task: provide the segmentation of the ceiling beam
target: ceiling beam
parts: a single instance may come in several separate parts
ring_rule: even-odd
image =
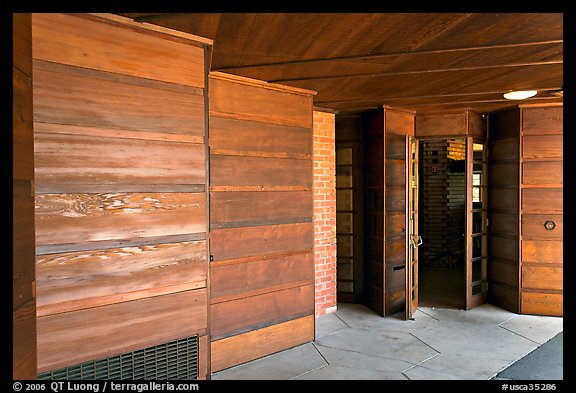
[[[315,80],[313,81],[336,79],[346,79],[367,78],[398,75],[422,74],[447,72],[464,71],[489,69],[518,67],[539,66],[546,65],[563,64],[563,60],[556,60],[552,61],[544,61],[520,63],[512,63],[496,65],[471,66],[465,67],[461,67],[443,68],[422,70],[406,71],[397,71],[377,73],[352,74],[348,75],[338,75],[309,77],[291,78],[279,79],[266,80],[271,83],[279,83],[295,81],[306,81]]]
[[[491,49],[511,48],[516,47],[534,46],[558,44],[563,44],[563,39],[558,40],[554,40],[530,42],[480,46],[429,50],[420,50],[393,52],[367,55],[357,55],[325,58],[305,59],[268,63],[264,63],[248,65],[236,66],[220,67],[214,70],[225,71],[237,69],[243,69],[287,65],[304,64],[317,62],[338,61],[354,61],[371,60],[380,58],[402,56],[447,53],[453,52],[476,51]]]
[[[480,92],[460,93],[452,93],[429,95],[407,96],[388,97],[366,98],[353,99],[339,100],[314,101],[315,104],[335,104],[353,102],[369,102],[385,100],[387,101],[396,100],[410,99],[431,98],[454,97],[463,96],[484,95],[495,94],[503,94],[511,90],[508,89],[507,90],[489,91]],[[549,91],[556,91],[564,89],[560,86],[560,87],[532,88],[529,90],[535,90],[544,92]]]

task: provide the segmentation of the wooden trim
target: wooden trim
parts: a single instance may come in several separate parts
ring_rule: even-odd
[[[215,372],[289,348],[314,340],[314,334],[309,334],[314,331],[315,318],[313,314],[301,318],[295,319],[285,322],[212,342],[212,371]]]
[[[276,91],[300,95],[309,97],[317,94],[316,91],[299,88],[277,84],[251,78],[215,71],[211,71],[209,74],[209,78],[247,85],[266,89]]]
[[[210,148],[210,153],[214,155],[242,156],[255,157],[276,158],[299,159],[306,159],[304,160],[312,159],[312,155],[310,154],[291,153],[283,152],[257,151],[233,150],[235,149]]]
[[[310,191],[313,189],[311,187],[301,186],[270,186],[262,185],[264,186],[254,185],[250,185],[246,186],[210,186],[210,192],[224,192],[231,191],[229,192],[240,191],[264,191],[262,192],[271,191]]]
[[[376,73],[353,74],[347,75],[337,75],[308,77],[299,77],[280,79],[272,79],[268,82],[275,83],[281,83],[297,81],[308,81],[312,80],[316,81],[323,80],[344,79],[369,78],[385,76],[401,75],[424,74],[434,73],[451,72],[500,68],[525,67],[534,66],[548,65],[563,64],[563,60],[557,60],[555,61],[545,61],[522,63],[510,63],[506,64],[463,67],[443,68],[427,69],[411,71],[395,71]]]
[[[184,41],[196,46],[205,45],[213,46],[213,40],[195,35],[145,22],[139,22],[129,18],[109,13],[90,13],[86,14],[73,14],[76,16],[99,21],[104,23],[113,24],[118,26],[130,28],[134,30],[147,32],[159,36],[161,38],[174,40],[180,42]]]
[[[488,45],[483,45],[479,46],[428,50],[419,50],[392,52],[376,54],[344,56],[328,58],[323,58],[296,60],[270,63],[262,63],[249,65],[224,67],[218,68],[218,71],[226,70],[265,67],[284,65],[302,64],[309,63],[331,61],[354,60],[363,60],[398,56],[402,55],[406,56],[424,54],[432,54],[456,52],[471,51],[476,51],[490,49],[506,48],[528,46],[542,45],[563,44],[563,40],[550,40],[546,41],[542,41],[519,43]]]
[[[118,184],[114,186],[114,192],[122,193],[141,192],[185,193],[200,193],[205,192],[205,184]],[[76,193],[90,194],[93,193],[110,193],[111,189],[110,185],[98,183],[96,184],[88,184],[76,185],[72,184],[44,185],[36,185],[35,189],[37,194],[53,194]]]
[[[560,102],[556,103],[534,103],[522,104],[518,105],[519,108],[523,108],[542,107],[553,107],[557,106],[561,107],[563,106],[563,102]],[[541,91],[543,90],[536,89],[535,90]],[[556,97],[559,98],[561,97]]]
[[[204,136],[190,135],[169,133],[157,132],[148,132],[120,129],[93,127],[95,126],[65,125],[52,123],[38,122],[34,122],[34,133],[41,133],[64,134],[79,136],[77,135],[104,138],[135,139],[141,140],[164,141],[182,143],[204,144]]]
[[[309,222],[313,221],[312,217],[292,217],[277,219],[265,219],[245,221],[226,222],[222,222],[211,224],[211,230],[248,227],[278,225],[300,223]]]
[[[340,110],[336,110],[331,108],[322,107],[313,105],[313,111],[329,113],[338,114]]]
[[[155,244],[172,243],[206,240],[206,233],[196,233],[192,234],[154,236],[133,240],[114,240],[94,241],[82,243],[54,244],[55,245],[36,246],[36,255],[54,254],[56,253],[71,252],[100,249],[106,249]]]
[[[246,257],[236,258],[217,261],[211,262],[209,266],[216,267],[230,265],[245,263],[250,262],[254,262],[266,259],[271,259],[284,257],[293,255],[302,254],[306,254],[314,251],[314,248],[309,248],[305,249],[293,250],[290,251],[264,254]]]

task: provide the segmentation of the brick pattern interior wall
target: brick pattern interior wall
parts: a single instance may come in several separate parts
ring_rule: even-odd
[[[422,258],[423,265],[430,266],[451,266],[464,263],[465,251],[465,244],[463,235],[465,228],[465,195],[466,181],[464,169],[465,151],[465,140],[442,140],[440,141],[423,141],[421,150],[423,170],[422,199],[423,208],[421,217],[424,243]]]
[[[326,112],[313,111],[313,120],[314,140],[313,144],[314,156],[314,209],[313,213],[314,233],[315,272],[315,315],[319,316],[336,311],[336,205],[335,160],[335,114]]]

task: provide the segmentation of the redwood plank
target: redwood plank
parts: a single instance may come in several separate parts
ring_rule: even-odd
[[[204,193],[101,193],[97,194],[36,194],[36,242],[38,246],[71,243],[87,243],[107,240],[138,239],[149,237],[206,232],[206,198]]]
[[[312,148],[312,130],[308,128],[238,119],[232,119],[216,117],[211,117],[210,122],[209,144],[212,149],[226,149],[233,148],[242,151],[273,152],[277,152],[305,155],[310,155],[313,153]]]
[[[256,86],[210,77],[210,94],[210,116],[257,121],[268,123],[281,124],[307,128],[312,129],[312,97],[299,94],[293,94],[283,91],[277,91]]]
[[[26,75],[31,76],[32,72],[32,14],[28,13],[13,13],[12,16],[13,39],[12,43],[13,53],[13,66],[17,68],[21,72]]]
[[[60,187],[66,187],[66,192],[75,192],[71,190],[76,187],[76,192],[87,192],[84,188],[96,184],[105,184],[109,192],[121,190],[123,184],[130,185],[141,184],[143,188],[151,184],[180,185],[205,184],[205,145],[162,141],[136,140],[127,141],[120,138],[102,138],[77,135],[35,133],[35,151],[36,185],[37,192],[61,192]]]
[[[226,185],[231,186],[302,186],[312,189],[312,160],[289,159],[254,157],[222,156],[215,155],[211,157],[211,185],[218,186]]]
[[[558,134],[563,132],[563,106],[554,106],[550,107],[544,107],[522,108],[522,131],[524,135],[531,135],[536,134],[540,135],[545,134]]]
[[[196,87],[204,88],[204,48],[154,37],[129,28],[113,27],[103,22],[62,14],[35,13],[33,17],[33,34],[34,58],[82,67],[119,73]],[[126,48],[125,42],[130,42],[130,49]],[[118,39],[121,34],[122,40]]]
[[[424,114],[415,115],[415,134],[417,137],[432,136],[467,136],[467,115],[464,111],[460,113]]]
[[[224,302],[211,304],[210,325],[213,340],[238,334],[302,317],[306,315],[314,314],[314,283],[310,284],[237,299]]]
[[[525,240],[531,239],[546,240],[563,240],[563,215],[544,215],[522,214],[522,239]],[[552,221],[555,225],[554,229],[550,230],[547,230],[544,225],[548,221]]]
[[[563,189],[522,189],[522,211],[525,213],[540,213],[544,212],[551,213],[562,213],[563,209]]]
[[[37,305],[38,316],[71,311],[187,290],[206,287],[208,269],[206,241],[183,243],[161,244],[105,250],[87,251],[38,256],[36,266],[38,300]]]
[[[251,261],[241,261],[237,263],[211,267],[210,284],[211,302],[219,302],[221,297],[236,295],[253,291],[260,291],[277,286],[294,284],[302,281],[314,279],[314,253],[306,252]]]
[[[522,173],[522,184],[527,185],[535,185],[540,186],[548,184],[551,185],[562,185],[563,181],[563,161],[545,162],[536,162],[524,161],[522,165],[523,170]]]
[[[17,68],[13,66],[13,128],[12,147],[13,165],[12,170],[14,179],[24,179],[33,180],[34,176],[34,154],[33,131],[32,84],[32,79]]]
[[[313,227],[312,223],[297,223],[291,224],[238,228],[231,228],[214,230],[210,232],[211,250],[215,261],[281,252],[297,250],[310,249],[313,247]]]
[[[489,180],[492,186],[496,187],[500,186],[513,185],[517,185],[519,177],[519,167],[518,163],[500,163],[490,165],[489,170]]]
[[[508,161],[514,159],[517,161],[519,157],[519,153],[520,145],[518,136],[514,137],[495,139],[490,139],[490,161],[495,162],[503,160],[507,160]],[[511,184],[514,182],[514,179],[509,179]],[[522,140],[525,141],[525,136]],[[526,151],[525,147],[523,151]],[[517,162],[515,165],[518,166]]]
[[[522,291],[521,298],[521,313],[526,314],[553,316],[563,316],[563,294],[553,293],[546,293]]]
[[[207,289],[199,289],[115,304],[42,317],[37,319],[38,343],[38,373],[80,363],[89,360],[107,357],[139,349],[198,334],[205,334],[207,323]]]
[[[218,371],[286,349],[314,340],[314,326],[315,322],[314,315],[310,315],[300,318],[270,326],[242,334],[218,340],[212,342],[211,349],[211,360],[212,372]]]
[[[522,240],[522,262],[555,263],[563,263],[563,241],[559,240]]]
[[[41,62],[34,62],[34,121],[41,122],[105,128],[123,129],[139,131],[174,133],[200,136],[204,134],[204,96],[171,90],[129,84],[103,78],[95,71],[90,72],[84,71],[80,72],[66,67],[47,66]]]
[[[532,265],[528,266],[524,265],[522,268],[522,289],[557,290],[563,290],[563,267],[558,267],[538,266]]]
[[[12,357],[13,361],[13,368],[12,375],[14,380],[37,380],[36,335],[36,310],[34,298],[32,299],[13,309],[13,353]]]
[[[522,152],[523,158],[563,158],[563,135],[525,135],[522,139]]]
[[[395,134],[403,136],[408,135],[414,136],[415,128],[415,113],[398,110],[391,108],[386,107],[384,117],[385,115],[385,122],[386,134]]]
[[[251,226],[250,222],[257,222],[267,225],[277,224],[289,220],[293,222],[303,222],[311,220],[313,203],[311,191],[293,191],[289,192],[211,192],[211,216],[210,220],[211,228],[215,229],[236,226]]]

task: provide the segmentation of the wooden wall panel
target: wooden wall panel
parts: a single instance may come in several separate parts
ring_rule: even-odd
[[[129,28],[120,29],[109,27],[110,19],[104,20],[89,19],[81,16],[71,17],[67,15],[37,13],[33,15],[35,58],[57,63],[104,71],[130,75],[138,77],[203,88],[205,79],[203,48],[197,42],[195,46],[189,39],[184,42],[176,42],[165,36],[161,38],[150,35],[150,30],[143,26],[139,29],[132,23]],[[102,50],[102,43],[106,44],[106,51]],[[126,46],[128,41],[131,44],[128,51]],[[121,39],[118,35],[118,31],[122,31]]]
[[[308,342],[314,340],[314,329],[315,319],[313,314],[305,317],[251,331],[212,342],[212,371],[219,371],[244,362],[254,359]]]
[[[45,371],[147,347],[190,336],[208,334],[208,266],[205,95],[206,71],[203,64],[207,42],[185,34],[147,27],[116,16],[97,15],[35,14],[33,18],[35,184],[36,249],[38,336],[38,371]],[[210,371],[205,353],[199,366],[205,375]],[[120,44],[130,39],[131,45]]]
[[[464,111],[460,113],[423,114],[417,115],[415,119],[415,134],[417,137],[444,136],[467,136],[467,113]]]
[[[31,13],[12,13],[13,37],[13,126],[12,149],[13,197],[12,208],[13,212],[12,251],[13,308],[12,359],[12,378],[18,380],[33,380],[37,378],[36,329],[35,265],[34,210],[34,169],[33,122],[32,43]]]
[[[521,168],[521,225],[520,229],[521,243],[521,313],[562,316],[563,312],[561,304],[563,288],[563,152],[562,148],[563,118],[563,105],[542,106],[534,105],[521,106],[521,143],[522,147]],[[553,222],[555,227],[548,231],[543,225],[547,222]]]
[[[37,326],[38,332],[38,356],[39,360],[38,371],[41,372],[87,361],[160,344],[169,341],[190,336],[206,334],[207,289],[200,289],[153,297],[94,308],[89,308],[62,314],[55,314],[38,318]]]
[[[210,212],[211,276],[210,324],[212,344],[211,352],[212,372],[312,340],[314,336],[314,325],[298,325],[308,330],[297,334],[284,330],[285,325],[306,318],[314,318],[314,233],[312,221],[313,206],[312,125],[312,101],[310,92],[214,72],[210,77],[210,131],[209,136],[210,158]]]

